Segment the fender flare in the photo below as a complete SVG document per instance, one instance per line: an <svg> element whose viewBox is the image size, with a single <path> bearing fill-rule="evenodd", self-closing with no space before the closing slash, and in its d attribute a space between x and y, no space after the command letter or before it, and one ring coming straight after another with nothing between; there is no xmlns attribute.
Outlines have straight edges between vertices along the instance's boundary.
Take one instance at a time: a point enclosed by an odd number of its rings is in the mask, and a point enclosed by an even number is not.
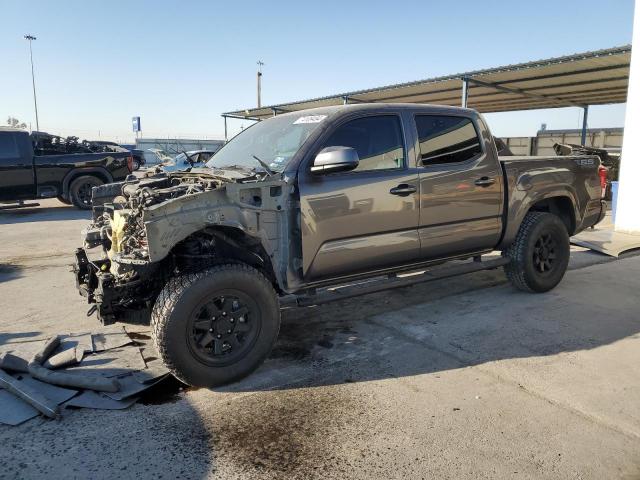
<svg viewBox="0 0 640 480"><path fill-rule="evenodd" d="M532 195L528 195L524 198L516 205L510 205L511 209L515 207L516 214L507 214L506 220L507 224L502 237L497 248L502 249L506 248L515 238L522 222L525 216L536 203L546 200L557 198L566 198L571 204L576 227L580 224L581 220L574 191L569 188L561 187L538 192ZM569 232L570 236L574 232Z"/></svg>

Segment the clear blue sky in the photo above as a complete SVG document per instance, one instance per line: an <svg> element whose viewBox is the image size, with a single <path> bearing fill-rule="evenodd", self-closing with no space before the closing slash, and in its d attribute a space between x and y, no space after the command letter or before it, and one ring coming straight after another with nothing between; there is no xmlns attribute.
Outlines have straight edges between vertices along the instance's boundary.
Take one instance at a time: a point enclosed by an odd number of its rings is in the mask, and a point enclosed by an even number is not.
<svg viewBox="0 0 640 480"><path fill-rule="evenodd" d="M121 1L28 1L0 0L0 59L4 67L0 80L0 123L10 115L35 126L27 45L22 35L29 33L39 38L33 43L41 130L88 137L131 139L130 118L140 114L145 136L221 137L224 131L220 112L255 106L255 61L264 60L263 104L271 104L365 88L627 44L631 42L633 0L509 1L327 1L319 2L287 1ZM543 121L551 128L579 128L580 109L570 108L487 115L497 136L533 135ZM589 124L594 127L623 126L624 106L592 107ZM234 121L232 127L237 130L242 122Z"/></svg>

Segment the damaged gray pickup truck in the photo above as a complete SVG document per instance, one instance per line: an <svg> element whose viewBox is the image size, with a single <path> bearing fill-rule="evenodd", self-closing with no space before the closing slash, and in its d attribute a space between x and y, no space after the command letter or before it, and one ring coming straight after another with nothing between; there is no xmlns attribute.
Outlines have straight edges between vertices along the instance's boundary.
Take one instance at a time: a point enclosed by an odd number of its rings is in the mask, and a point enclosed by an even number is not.
<svg viewBox="0 0 640 480"><path fill-rule="evenodd" d="M255 124L228 142L204 167L97 187L93 190L94 221L84 232L84 248L77 249L75 273L78 287L104 324L119 321L150 321L159 354L177 378L191 385L216 386L236 380L256 369L268 355L277 338L282 305L310 305L475 271L503 267L509 280L522 291L545 292L558 285L569 261L569 236L599 222L605 216L598 173L599 157L498 157L493 138L482 117L473 110L425 105L367 104L322 108L279 115ZM499 249L503 254L485 259L481 255Z"/></svg>

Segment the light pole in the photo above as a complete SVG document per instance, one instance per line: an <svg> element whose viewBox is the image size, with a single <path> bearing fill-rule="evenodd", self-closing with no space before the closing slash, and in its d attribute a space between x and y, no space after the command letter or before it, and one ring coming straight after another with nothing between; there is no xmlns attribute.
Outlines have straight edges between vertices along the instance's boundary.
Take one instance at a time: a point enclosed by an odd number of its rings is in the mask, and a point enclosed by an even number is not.
<svg viewBox="0 0 640 480"><path fill-rule="evenodd" d="M257 63L258 67L257 76L257 107L260 108L261 106L261 80L262 74L261 69L264 64L262 61L258 60Z"/></svg>
<svg viewBox="0 0 640 480"><path fill-rule="evenodd" d="M24 35L24 38L29 41L30 57L31 64L32 82L34 102L35 113L36 119L36 125L37 131L40 131L39 126L38 115L35 82L34 69L33 62L32 45L32 41L36 40L36 37L31 35Z"/></svg>

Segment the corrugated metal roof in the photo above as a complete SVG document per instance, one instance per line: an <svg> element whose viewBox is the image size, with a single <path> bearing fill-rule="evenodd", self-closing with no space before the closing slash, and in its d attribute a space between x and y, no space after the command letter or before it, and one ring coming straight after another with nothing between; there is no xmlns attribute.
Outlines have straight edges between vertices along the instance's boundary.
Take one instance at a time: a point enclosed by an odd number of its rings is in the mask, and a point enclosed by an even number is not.
<svg viewBox="0 0 640 480"><path fill-rule="evenodd" d="M629 77L631 45L481 70L474 71L328 96L256 108L244 109L222 114L227 116L251 119L263 119L271 116L276 112L296 111L311 108L343 104L346 98L349 103L374 102L391 103L425 103L456 106L461 105L463 77L470 80L467 106L482 112L493 112L617 103L625 103Z"/></svg>

